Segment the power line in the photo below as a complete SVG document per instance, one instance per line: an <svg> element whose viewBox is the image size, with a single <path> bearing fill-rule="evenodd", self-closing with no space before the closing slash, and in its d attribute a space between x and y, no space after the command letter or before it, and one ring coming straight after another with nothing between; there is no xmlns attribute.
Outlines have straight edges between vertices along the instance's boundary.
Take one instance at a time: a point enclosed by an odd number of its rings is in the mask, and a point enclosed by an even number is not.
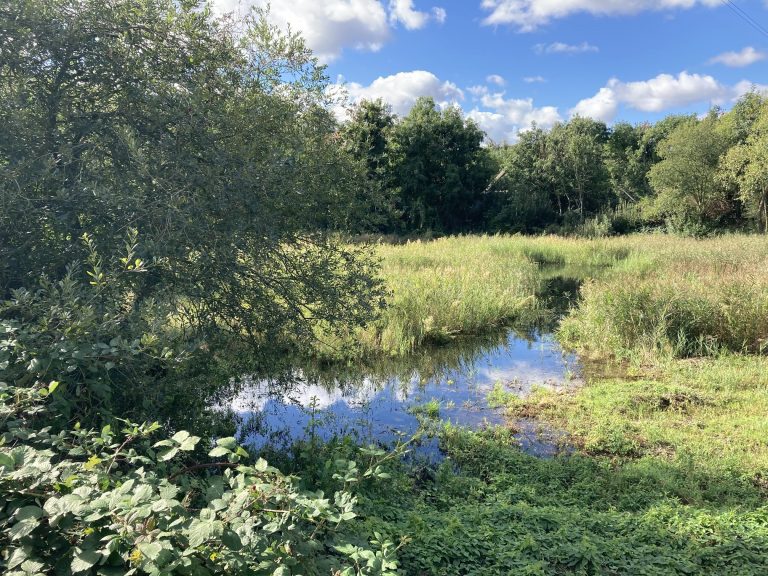
<svg viewBox="0 0 768 576"><path fill-rule="evenodd" d="M734 13L745 21L758 31L767 37L768 37L768 29L752 18L748 13L738 6L731 0L721 0L724 4L730 8Z"/></svg>

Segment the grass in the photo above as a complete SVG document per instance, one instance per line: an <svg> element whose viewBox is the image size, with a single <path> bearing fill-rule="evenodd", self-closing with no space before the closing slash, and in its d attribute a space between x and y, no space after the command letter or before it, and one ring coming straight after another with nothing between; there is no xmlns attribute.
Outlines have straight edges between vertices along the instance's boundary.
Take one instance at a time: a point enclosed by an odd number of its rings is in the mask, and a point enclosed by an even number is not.
<svg viewBox="0 0 768 576"><path fill-rule="evenodd" d="M459 335L478 335L534 316L538 307L536 296L538 266L531 261L504 237L483 236L446 238L428 242L414 241L400 246L378 245L377 252L382 264L382 272L390 292L386 310L378 320L353 335L354 343L334 343L337 350L354 350L361 356L385 355L403 356L429 345L443 343Z"/></svg>
<svg viewBox="0 0 768 576"><path fill-rule="evenodd" d="M399 496L365 499L370 527L394 537L407 534L413 541L400 553L406 574L654 574L767 574L768 565L768 358L764 354L768 340L768 238L733 235L704 241L653 235L597 240L509 237L451 239L433 243L382 248L387 278L393 278L394 308L376 329L382 334L393 320L403 326L433 308L452 289L454 298L469 290L476 303L454 317L450 311L438 316L447 336L477 330L483 318L494 326L515 320L516 314L494 314L494 306L483 302L485 292L501 290L506 280L491 273L484 283L474 270L462 285L448 274L441 283L408 284L412 279L447 266L461 254L462 269L482 269L487 259L498 269L508 262L527 272L515 280L515 297L533 297L537 310L543 309L547 279L560 276L587 277L579 298L557 331L560 339L592 360L593 373L584 386L565 393L540 388L522 401L497 384L488 400L508 407L512 418L535 418L565 432L576 453L542 461L519 452L512 435L513 428L474 432L445 427L439 437L449 459L432 477L405 469L395 478L400 484ZM416 349L424 340L413 339L404 349Z"/></svg>
<svg viewBox="0 0 768 576"><path fill-rule="evenodd" d="M738 235L702 240L656 235L639 235L595 240L554 237L492 236L469 236L377 246L383 276L390 291L386 310L377 321L352 335L359 355L403 356L429 345L443 343L459 335L478 335L501 326L532 324L547 307L547 287L554 278L586 280L579 306L564 322L559 336L567 345L601 355L610 354L625 358L636 354L685 356L713 354L720 350L759 352L768 345L768 242L764 237Z"/></svg>
<svg viewBox="0 0 768 576"><path fill-rule="evenodd" d="M640 358L706 356L725 350L734 352L761 353L768 345L768 239L761 237L734 236L705 240L644 236L618 240L631 248L630 255L603 277L588 283L582 288L582 299L577 309L564 320L559 337L568 345L600 356L611 355L624 359Z"/></svg>

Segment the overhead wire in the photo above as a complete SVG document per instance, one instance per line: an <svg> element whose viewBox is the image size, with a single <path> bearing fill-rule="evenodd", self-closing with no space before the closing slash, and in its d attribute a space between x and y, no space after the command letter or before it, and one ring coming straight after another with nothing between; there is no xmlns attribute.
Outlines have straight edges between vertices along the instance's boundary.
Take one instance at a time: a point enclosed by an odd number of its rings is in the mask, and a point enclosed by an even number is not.
<svg viewBox="0 0 768 576"><path fill-rule="evenodd" d="M738 16L758 31L767 37L768 37L768 29L758 22L748 13L740 7L735 4L732 0L720 0Z"/></svg>

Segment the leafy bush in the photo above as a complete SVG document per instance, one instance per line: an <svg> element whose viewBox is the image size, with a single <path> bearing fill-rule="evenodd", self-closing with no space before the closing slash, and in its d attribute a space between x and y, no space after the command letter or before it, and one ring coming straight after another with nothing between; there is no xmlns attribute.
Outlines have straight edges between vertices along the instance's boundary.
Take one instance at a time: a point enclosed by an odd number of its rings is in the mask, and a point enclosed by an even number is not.
<svg viewBox="0 0 768 576"><path fill-rule="evenodd" d="M5 575L26 576L33 574L267 574L278 576L293 574L396 574L395 546L375 535L371 540L373 547L348 536L349 525L355 518L356 497L348 488L361 477L356 467L336 462L345 472L337 476L339 488L331 498L319 492L300 491L296 477L285 476L262 459L246 465L248 453L231 438L221 438L207 454L216 461L198 463L189 458L201 439L184 431L154 443L150 439L161 428L156 424L137 425L125 422L118 432L108 425L100 430L79 428L57 432L50 428L36 425L49 406L48 399L62 393L56 384L23 388L1 383L0 388L0 491L3 503L0 513L0 544ZM219 474L195 476L195 470L221 470Z"/></svg>

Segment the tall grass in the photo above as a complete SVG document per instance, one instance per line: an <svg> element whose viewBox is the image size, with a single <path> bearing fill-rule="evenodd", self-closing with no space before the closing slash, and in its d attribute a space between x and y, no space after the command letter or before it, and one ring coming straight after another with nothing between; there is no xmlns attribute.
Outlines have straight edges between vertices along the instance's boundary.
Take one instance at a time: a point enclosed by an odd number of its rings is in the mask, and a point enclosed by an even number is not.
<svg viewBox="0 0 768 576"><path fill-rule="evenodd" d="M566 345L590 351L599 356L612 355L619 357L658 355L675 356L708 355L722 350L760 352L768 346L768 238L741 235L702 240L650 234L597 239L511 236L471 236L378 245L376 251L381 260L381 272L390 291L385 311L377 321L349 336L346 342L335 341L320 353L345 356L406 355L426 345L443 342L459 335L481 334L496 327L527 322L546 308L545 282L556 275L586 279L578 304L563 321L559 334Z"/></svg>
<svg viewBox="0 0 768 576"><path fill-rule="evenodd" d="M535 313L537 303L535 295L538 284L536 265L510 245L509 238L484 236L445 238L428 242L410 242L401 246L382 245L377 249L382 261L382 272L391 291L388 306L381 318L357 335L364 349L396 355L406 354L427 343L442 342L458 334L477 334Z"/></svg>
<svg viewBox="0 0 768 576"><path fill-rule="evenodd" d="M627 246L630 255L604 276L584 285L579 306L561 323L560 338L568 345L589 350L598 355L614 355L621 358L640 357L679 357L712 355L722 351L761 353L768 347L768 239L759 237L733 236L702 240L647 236L615 240Z"/></svg>

